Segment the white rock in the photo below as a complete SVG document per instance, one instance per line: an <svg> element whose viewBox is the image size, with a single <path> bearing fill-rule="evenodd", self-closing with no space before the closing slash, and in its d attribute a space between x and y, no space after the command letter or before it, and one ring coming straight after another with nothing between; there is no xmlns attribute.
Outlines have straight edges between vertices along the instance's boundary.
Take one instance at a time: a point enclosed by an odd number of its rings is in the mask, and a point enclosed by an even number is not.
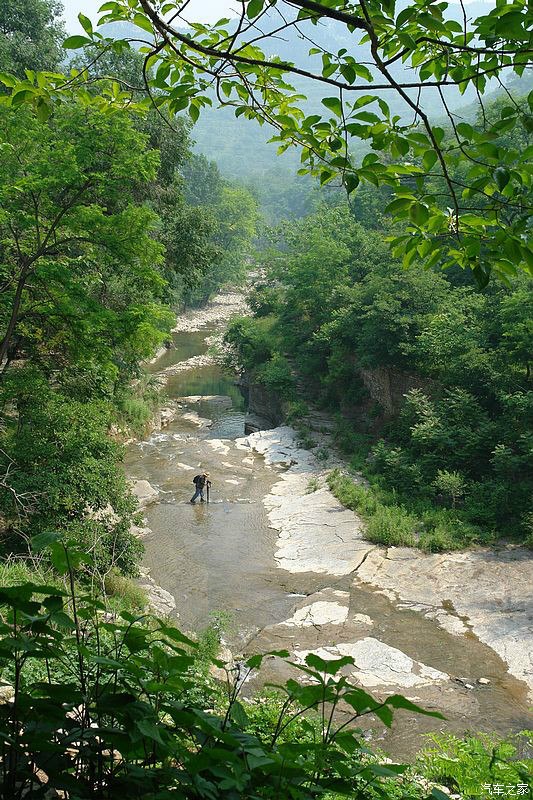
<svg viewBox="0 0 533 800"><path fill-rule="evenodd" d="M447 674L412 659L403 652L372 637L367 637L353 643L341 643L333 647L325 647L310 651L295 651L295 658L303 663L307 655L312 652L325 660L337 659L343 656L348 656L354 659L355 666L347 668L354 679L363 686L370 688L387 685L407 688L444 682L450 678Z"/></svg>
<svg viewBox="0 0 533 800"><path fill-rule="evenodd" d="M221 439L207 439L205 443L214 450L218 453L225 455L230 452L230 447Z"/></svg>
<svg viewBox="0 0 533 800"><path fill-rule="evenodd" d="M304 627L318 626L331 624L336 625L341 625L346 621L348 614L348 606L336 602L318 601L295 611L292 617L286 620L281 624L285 626Z"/></svg>
<svg viewBox="0 0 533 800"><path fill-rule="evenodd" d="M132 482L132 491L139 503L140 507L144 507L156 501L159 495L159 491L146 480L136 480Z"/></svg>
<svg viewBox="0 0 533 800"><path fill-rule="evenodd" d="M372 620L368 615L362 614L355 614L350 618L354 623L363 625L372 626L374 624Z"/></svg>

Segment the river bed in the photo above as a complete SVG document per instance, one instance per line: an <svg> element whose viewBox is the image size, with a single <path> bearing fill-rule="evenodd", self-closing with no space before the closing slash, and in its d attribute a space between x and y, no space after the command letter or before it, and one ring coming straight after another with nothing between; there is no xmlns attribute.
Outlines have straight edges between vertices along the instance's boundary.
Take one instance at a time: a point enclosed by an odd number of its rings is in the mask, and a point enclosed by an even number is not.
<svg viewBox="0 0 533 800"><path fill-rule="evenodd" d="M375 562L378 550L354 535L358 519L339 505L324 486L324 467L317 464L312 453L301 449L291 429L276 429L272 435L244 437L244 405L233 376L227 376L208 354L208 341L225 327L228 316L243 309L238 299L224 298L204 310L179 319L172 346L149 366L152 372L165 378L167 394L178 406L177 416L166 428L128 446L125 469L132 480L147 480L158 492L157 499L145 508L146 527L144 565L154 580L174 596L182 628L197 631L207 626L211 614L222 612L229 621L226 638L232 651L249 653L285 647L302 660L310 650L326 657L353 656L357 665L352 677L380 697L398 691L424 706L446 713L446 723L401 711L391 733L377 728L372 737L398 757L409 756L422 745L421 733L436 730L492 730L507 734L533 725L528 709L527 686L510 674L501 658L466 626L455 631L398 599L383 587L359 580L356 574ZM209 503L190 505L194 474L207 470L213 483ZM263 679L277 681L291 675L291 670L274 658L266 663ZM308 495L311 480L321 487Z"/></svg>

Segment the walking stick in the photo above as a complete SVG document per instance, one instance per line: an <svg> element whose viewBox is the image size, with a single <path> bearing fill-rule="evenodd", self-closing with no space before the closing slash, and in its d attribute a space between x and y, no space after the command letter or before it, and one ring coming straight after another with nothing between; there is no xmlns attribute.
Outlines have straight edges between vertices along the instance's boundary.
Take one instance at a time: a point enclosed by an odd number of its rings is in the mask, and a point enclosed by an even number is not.
<svg viewBox="0 0 533 800"><path fill-rule="evenodd" d="M206 489L206 495L207 503L209 503L210 499L210 484L208 481Z"/></svg>

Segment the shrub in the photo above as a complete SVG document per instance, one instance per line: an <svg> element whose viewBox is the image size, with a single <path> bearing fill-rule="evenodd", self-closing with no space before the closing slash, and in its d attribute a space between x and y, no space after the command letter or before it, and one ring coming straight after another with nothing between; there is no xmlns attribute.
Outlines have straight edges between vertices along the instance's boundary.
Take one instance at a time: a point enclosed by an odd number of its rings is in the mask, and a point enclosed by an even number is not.
<svg viewBox="0 0 533 800"><path fill-rule="evenodd" d="M295 382L289 362L284 356L278 353L274 353L269 360L258 368L255 373L257 381L276 394L281 400L290 400L294 399L295 393Z"/></svg>
<svg viewBox="0 0 533 800"><path fill-rule="evenodd" d="M345 507L358 512L367 517L374 513L377 505L375 498L371 490L366 488L362 485L354 482L349 476L343 474L339 469L334 469L328 477L328 486L334 495Z"/></svg>
<svg viewBox="0 0 533 800"><path fill-rule="evenodd" d="M114 569L106 575L104 581L105 591L108 596L116 600L124 607L136 611L142 611L147 607L148 599L146 591L131 579L122 575L115 569Z"/></svg>
<svg viewBox="0 0 533 800"><path fill-rule="evenodd" d="M212 709L212 694L198 690L197 644L178 629L157 618L124 613L113 620L103 619L101 602L89 595L75 596L74 572L86 557L81 551L66 549L56 537L45 537L72 593L27 583L13 588L1 587L0 672L9 669L15 696L12 703L0 704L0 731L1 760L0 789L5 797L42 796L60 791L81 800L115 800L119 798L180 797L195 800L232 800L236 798L296 798L308 800L336 792L343 796L371 797L374 789L383 797L383 780L406 773L407 766L371 761L358 729L346 725L372 713L389 726L397 707L443 719L441 713L427 712L397 694L379 701L338 674L344 665L355 663L348 657L328 662L310 652L301 668L304 681L290 680L280 688L284 700L259 701L248 709L239 699L240 690L251 670L259 668L264 656L252 656L237 672L222 710ZM352 716L336 722L335 709L341 702ZM40 679L26 681L26 674L36 666ZM287 651L267 655L288 658Z"/></svg>
<svg viewBox="0 0 533 800"><path fill-rule="evenodd" d="M285 418L288 424L292 425L301 421L301 419L307 416L309 412L309 407L303 400L293 400L288 403L285 414Z"/></svg>
<svg viewBox="0 0 533 800"><path fill-rule="evenodd" d="M367 521L366 538L373 542L390 546L415 546L416 542L415 532L418 523L417 519L400 506L389 506L377 505L374 512Z"/></svg>
<svg viewBox="0 0 533 800"><path fill-rule="evenodd" d="M504 740L484 734L461 739L449 734L439 734L428 737L434 743L420 754L417 761L417 766L426 777L441 784L465 798L478 798L482 796L490 796L493 792L488 790L484 791L484 786L499 785L516 787L520 784L525 788L524 796L531 796L527 792L533 772L533 759L518 759L518 750L520 743L519 736ZM532 743L532 733L524 731L520 737Z"/></svg>
<svg viewBox="0 0 533 800"><path fill-rule="evenodd" d="M465 482L465 478L457 471L438 470L433 485L435 489L451 502L452 508L455 508L458 500L464 496L466 489Z"/></svg>
<svg viewBox="0 0 533 800"><path fill-rule="evenodd" d="M488 543L492 537L483 533L479 528L461 519L450 511L436 510L431 510L421 516L427 528L421 533L418 546L428 552L440 552L460 550L477 543Z"/></svg>

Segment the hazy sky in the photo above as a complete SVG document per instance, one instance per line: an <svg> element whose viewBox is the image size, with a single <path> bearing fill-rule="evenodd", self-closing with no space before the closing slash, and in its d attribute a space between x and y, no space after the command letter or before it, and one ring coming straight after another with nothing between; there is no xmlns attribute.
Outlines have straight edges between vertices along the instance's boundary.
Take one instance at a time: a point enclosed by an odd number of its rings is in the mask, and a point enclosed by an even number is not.
<svg viewBox="0 0 533 800"><path fill-rule="evenodd" d="M65 10L64 15L68 32L73 33L77 32L80 28L77 16L81 11L94 22L97 18L97 13L99 8L106 0L62 0ZM196 2L191 4L191 8L194 8L196 18L201 8L202 19L198 21L216 21L230 12L232 7L236 8L241 4L227 0L201 0L201 2Z"/></svg>

